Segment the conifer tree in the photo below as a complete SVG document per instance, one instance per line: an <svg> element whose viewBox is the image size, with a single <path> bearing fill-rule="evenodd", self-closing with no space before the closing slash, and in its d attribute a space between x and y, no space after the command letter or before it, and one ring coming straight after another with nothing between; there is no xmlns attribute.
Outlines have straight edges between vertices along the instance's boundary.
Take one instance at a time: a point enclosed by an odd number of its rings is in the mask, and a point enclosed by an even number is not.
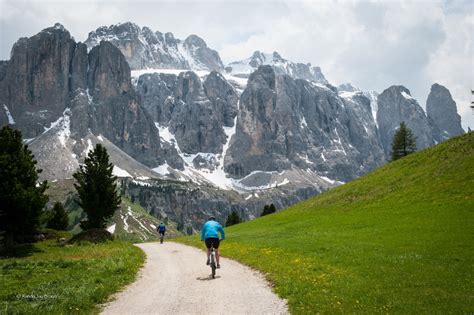
<svg viewBox="0 0 474 315"><path fill-rule="evenodd" d="M76 180L75 187L79 196L79 200L75 200L87 215L87 219L81 222L81 228L85 230L95 228L104 228L107 220L114 215L115 211L120 207L121 201L120 193L117 191L116 176L113 176L113 164L109 162L109 156L106 149L101 144L97 144L95 148L88 155L85 159L84 164L80 168L73 176Z"/></svg>
<svg viewBox="0 0 474 315"><path fill-rule="evenodd" d="M269 204L271 205L265 205L262 213L261 216L263 216L276 212L276 206L275 208L274 204Z"/></svg>
<svg viewBox="0 0 474 315"><path fill-rule="evenodd" d="M391 156L391 160L394 161L415 152L416 150L416 138L413 134L411 130L407 127L403 121L395 134L393 138Z"/></svg>
<svg viewBox="0 0 474 315"><path fill-rule="evenodd" d="M270 204L269 211L270 209L270 213L275 213L276 212L276 208L274 204L272 204L274 203Z"/></svg>
<svg viewBox="0 0 474 315"><path fill-rule="evenodd" d="M47 228L49 228L57 230L66 230L68 226L69 222L69 219L66 211L63 206L61 202L56 202L53 207L51 211L50 217L47 224Z"/></svg>
<svg viewBox="0 0 474 315"><path fill-rule="evenodd" d="M4 242L7 248L11 247L14 241L21 241L25 239L24 237L33 234L36 230L40 222L40 218L42 211L48 200L48 196L44 194L48 186L46 180L38 184L38 174L42 171L36 168L36 162L32 153L22 142L21 132L6 126L0 130L0 235L3 236Z"/></svg>
<svg viewBox="0 0 474 315"><path fill-rule="evenodd" d="M227 227L233 225L237 224L242 222L242 220L236 211L232 211L231 214L229 214L228 218L227 218L225 226Z"/></svg>

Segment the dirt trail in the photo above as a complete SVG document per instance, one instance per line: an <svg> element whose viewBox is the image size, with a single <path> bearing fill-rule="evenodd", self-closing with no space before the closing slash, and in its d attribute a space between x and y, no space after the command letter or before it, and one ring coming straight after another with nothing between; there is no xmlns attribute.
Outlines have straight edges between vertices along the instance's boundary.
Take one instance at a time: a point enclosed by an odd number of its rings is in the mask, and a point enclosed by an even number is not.
<svg viewBox="0 0 474 315"><path fill-rule="evenodd" d="M243 265L229 259L222 258L221 263L222 268L217 270L216 279L211 279L209 266L205 266L205 256L204 252L195 248L172 242L165 242L164 244L154 243L137 244L146 253L147 257L146 263L139 273L138 279L123 291L115 296L115 300L105 305L103 314L249 314L288 314L286 303L272 292L268 284L260 274Z"/></svg>

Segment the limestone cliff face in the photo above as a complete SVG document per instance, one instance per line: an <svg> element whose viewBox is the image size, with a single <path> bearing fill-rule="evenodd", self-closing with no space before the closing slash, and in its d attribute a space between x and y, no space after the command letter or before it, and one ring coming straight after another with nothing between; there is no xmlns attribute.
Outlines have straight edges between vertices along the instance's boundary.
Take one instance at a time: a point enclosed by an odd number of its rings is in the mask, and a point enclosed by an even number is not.
<svg viewBox="0 0 474 315"><path fill-rule="evenodd" d="M24 138L32 138L42 133L62 112L69 99L70 92L77 86L78 82L71 80L72 75L71 66L76 49L76 44L67 31L57 23L54 27L48 28L30 38L20 38L12 48L11 58L3 67L3 75L0 81L0 104L7 107L18 128L22 131ZM1 121L2 125L8 122Z"/></svg>
<svg viewBox="0 0 474 315"><path fill-rule="evenodd" d="M378 140L376 127L371 117L370 101L362 93L345 98L341 97L329 86L292 78L286 75L280 76L276 74L271 66L262 66L250 76L247 87L241 96L236 133L232 141L226 161L226 170L235 177L243 177L256 170L281 172L296 167L302 169L310 169L321 174L343 181L351 179L383 163L384 157Z"/></svg>
<svg viewBox="0 0 474 315"><path fill-rule="evenodd" d="M461 118L457 112L456 104L452 98L448 89L441 85L435 83L432 85L430 93L427 99L426 106L427 116L433 133L434 141L441 142L450 138L464 133L461 124Z"/></svg>
<svg viewBox="0 0 474 315"><path fill-rule="evenodd" d="M21 130L25 138L34 138L40 136L47 130L58 125L64 125L63 134L79 145L81 139L91 132L97 135L103 135L126 153L148 166L154 167L163 163L166 156L176 157L173 164L178 169L182 164L173 148L161 146L159 132L150 116L141 104L141 100L131 84L129 66L119 49L107 42L102 42L88 53L85 45L74 41L67 30L57 23L54 27L46 29L31 38L20 39L13 47L11 59L1 65L0 78L0 103L8 112L7 118L0 116L2 125L14 122L15 127Z"/></svg>
<svg viewBox="0 0 474 315"><path fill-rule="evenodd" d="M234 89L218 72L213 71L202 81L194 72L188 71L178 75L154 74L147 74L140 77L137 84L137 89L142 97L144 105L155 121L163 127L168 127L170 132L175 136L181 150L189 154L195 154L200 152L211 153L221 153L223 146L227 139L224 128L234 126L234 119L237 113L238 96Z"/></svg>
<svg viewBox="0 0 474 315"><path fill-rule="evenodd" d="M91 100L91 104L93 111L93 130L103 135L114 143L124 151L148 166L153 167L164 161L161 149L158 130L144 108L141 106L139 98L131 84L129 66L122 54L115 46L107 42L103 42L98 46L94 47L89 54L88 89Z"/></svg>
<svg viewBox="0 0 474 315"><path fill-rule="evenodd" d="M391 146L394 135L401 122L405 122L408 128L412 130L416 138L416 144L418 150L426 148L434 144L432 132L427 118L423 110L416 100L412 98L409 90L402 86L391 86L378 96L378 104L377 119L381 140L387 157L390 157Z"/></svg>

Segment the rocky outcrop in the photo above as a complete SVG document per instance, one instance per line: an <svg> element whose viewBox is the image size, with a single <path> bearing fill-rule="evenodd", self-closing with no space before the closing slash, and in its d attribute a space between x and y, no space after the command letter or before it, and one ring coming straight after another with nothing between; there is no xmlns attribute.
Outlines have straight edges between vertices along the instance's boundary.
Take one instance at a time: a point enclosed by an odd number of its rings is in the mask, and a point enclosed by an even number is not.
<svg viewBox="0 0 474 315"><path fill-rule="evenodd" d="M140 76L137 81L137 93L141 96L142 102L145 108L151 116L153 120L163 126L168 126L169 121L171 120L171 116L174 110L175 103L173 99L177 76L173 74L153 73L148 73Z"/></svg>
<svg viewBox="0 0 474 315"><path fill-rule="evenodd" d="M327 84L328 82L321 71L320 67L314 67L310 64L296 63L292 62L281 57L280 53L274 52L270 54L263 53L259 51L255 51L251 57L240 61L236 61L231 63L226 66L225 71L237 77L249 77L259 66L266 65L271 65L277 75L288 75L295 79L303 79L323 84Z"/></svg>
<svg viewBox="0 0 474 315"><path fill-rule="evenodd" d="M224 128L233 126L237 111L238 97L233 87L217 72L212 72L205 78L204 82L193 72L181 72L179 76L160 74L147 74L140 76L137 85L137 89L142 96L145 107L160 126L169 128L179 144L180 150L188 154L194 154L202 152L209 153L221 153L227 138Z"/></svg>
<svg viewBox="0 0 474 315"><path fill-rule="evenodd" d="M295 167L312 170L322 175L342 181L351 179L383 162L383 154L376 138L377 131L370 114L370 101L361 94L349 99L343 99L329 87L312 83L305 80L295 80L286 75L282 76L277 75L271 66L262 66L250 76L247 87L241 96L236 133L232 141L225 163L227 172L238 178L257 170L281 172ZM365 143L368 138L370 143Z"/></svg>
<svg viewBox="0 0 474 315"><path fill-rule="evenodd" d="M7 108L17 128L21 130L25 138L33 138L42 133L64 110L69 100L70 93L79 83L71 80L72 74L71 67L77 47L74 41L66 30L59 23L54 26L46 29L31 38L20 38L12 48L11 59L2 66L0 85L0 101L1 111ZM5 117L1 121L2 125L8 123Z"/></svg>
<svg viewBox="0 0 474 315"><path fill-rule="evenodd" d="M354 86L350 83L345 83L338 86L337 87L337 91L338 89L340 95L344 96L345 95L352 95L352 93L361 93L370 100L370 106L373 118L373 120L377 125L376 114L378 109L378 105L377 100L379 94L377 92L373 91L363 91L357 87ZM350 92L348 93L343 93L345 92Z"/></svg>
<svg viewBox="0 0 474 315"><path fill-rule="evenodd" d="M11 60L2 66L3 75L0 81L0 102L3 106L8 120L3 119L2 124L14 122L16 128L20 129L26 138L38 137L49 130L61 125L60 138L63 148L69 139L80 147L71 150L84 151L84 145L81 140L91 132L106 137L122 150L149 167L154 167L163 163L168 155L173 157L173 165L179 168L183 165L174 148L161 146L158 130L142 105L130 82L130 68L119 49L107 42L102 42L88 53L85 45L74 41L68 32L59 23L53 27L46 29L31 38L20 39L13 47Z"/></svg>
<svg viewBox="0 0 474 315"><path fill-rule="evenodd" d="M144 180L122 179L122 192L129 198L140 204L154 216L161 219L167 218L179 224L181 231L190 234L200 230L203 224L213 214L219 222L224 222L232 211L237 211L240 217L247 220L259 217L265 205L273 203L279 211L293 204L311 197L320 191L311 186L292 190L287 190L283 187L258 197L251 195L240 195L235 192L218 190L211 187L199 186L189 183L183 183L158 180Z"/></svg>
<svg viewBox="0 0 474 315"><path fill-rule="evenodd" d="M461 118L457 112L456 104L451 95L448 89L441 85L435 83L432 85L430 93L427 99L426 106L427 116L432 128L433 135L435 142L441 142L453 137L464 133L461 124Z"/></svg>
<svg viewBox="0 0 474 315"><path fill-rule="evenodd" d="M192 57L188 59L188 63L191 69L197 70L201 69L213 71L223 71L223 65L219 55L216 51L209 48L203 39L196 35L189 35L184 41L182 46L187 53Z"/></svg>
<svg viewBox="0 0 474 315"><path fill-rule="evenodd" d="M390 157L391 147L394 134L402 121L409 127L416 137L416 144L418 150L426 148L434 144L432 133L428 120L423 110L416 100L411 95L409 90L402 86L391 86L378 96L378 104L377 119L381 141L388 160Z"/></svg>
<svg viewBox="0 0 474 315"><path fill-rule="evenodd" d="M168 33L154 32L147 27L140 28L139 26L133 23L128 22L126 23L108 26L103 26L90 33L85 43L91 49L102 41L108 41L120 49L133 70L150 68L171 69L215 70L220 71L223 69L223 64L217 52L209 48L205 42L199 37L195 35L191 35L183 41L174 37L172 33Z"/></svg>
<svg viewBox="0 0 474 315"><path fill-rule="evenodd" d="M158 129L154 126L154 122L140 103L139 98L131 84L130 75L130 69L125 59L118 49L108 42L103 42L98 46L94 47L89 54L88 89L91 100L92 114L91 129L97 133L103 135L127 153L148 166L154 167L164 162L164 158L161 149Z"/></svg>

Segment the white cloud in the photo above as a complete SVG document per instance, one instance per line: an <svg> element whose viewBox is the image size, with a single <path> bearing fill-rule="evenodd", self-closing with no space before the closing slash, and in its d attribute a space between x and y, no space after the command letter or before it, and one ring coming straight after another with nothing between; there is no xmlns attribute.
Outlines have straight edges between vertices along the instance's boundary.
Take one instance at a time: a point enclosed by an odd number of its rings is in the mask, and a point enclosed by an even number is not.
<svg viewBox="0 0 474 315"><path fill-rule="evenodd" d="M19 37L32 35L56 22L61 22L77 40L84 41L89 31L103 25L129 21L164 32L172 31L179 39L193 33L203 37L209 46L219 51L224 62L228 62L249 57L255 49L267 52L278 51L283 57L300 62L310 62L321 67L328 79L335 84L350 82L364 89L380 91L394 84L404 84L423 106L432 83L437 82L449 88L458 105L458 110L462 115L464 128L468 126L474 129L474 116L469 106L471 100L470 89L474 87L472 39L473 35L473 5L471 1L400 1L378 2L342 1L292 1L288 2L248 1L207 1L203 2L173 1L156 2L152 1L32 1L0 0L0 58L7 59L11 46Z"/></svg>

